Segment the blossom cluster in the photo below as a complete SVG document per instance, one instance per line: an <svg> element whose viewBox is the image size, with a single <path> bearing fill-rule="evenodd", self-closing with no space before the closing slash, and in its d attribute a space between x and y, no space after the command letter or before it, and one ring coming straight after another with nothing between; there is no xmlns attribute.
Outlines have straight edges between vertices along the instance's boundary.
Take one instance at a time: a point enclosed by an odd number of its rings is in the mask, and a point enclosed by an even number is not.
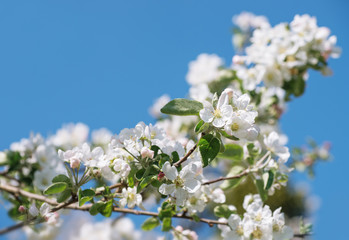
<svg viewBox="0 0 349 240"><path fill-rule="evenodd" d="M291 228L285 225L284 213L281 213L281 208L276 209L273 213L270 209L269 206L265 205L263 207L263 203L259 195L247 195L244 200L243 207L246 211L242 217L237 214L231 214L228 219L222 218L221 217L220 221L228 223L228 226L219 225L222 232L221 234L224 239L235 240L255 239L264 240L280 240L291 239L293 236L293 232ZM231 206L230 210L234 210L234 206Z"/></svg>
<svg viewBox="0 0 349 240"><path fill-rule="evenodd" d="M0 179L2 183L23 188L41 197L29 197L19 204L11 196L7 196L14 205L10 212L14 212L15 219L32 219L36 223L45 222L40 235L27 227L28 238L38 239L53 236L62 223L56 210L49 205L56 206L60 203L73 204L75 209L89 210L91 215L101 214L109 218L113 211L151 215L142 225L142 230L150 230L162 224L162 231L171 232L174 239L196 240L199 236L191 229L184 230L183 226L172 227L172 217L183 218L217 224L224 239L240 239L284 240L293 238L293 230L285 224L285 218L280 207L273 211L264 202L279 189L287 184L289 174L294 168L299 169L307 165L312 166L316 159L329 159L328 146L314 147L313 151L299 150L299 159L292 165L288 162L290 155L286 137L279 128L279 120L292 96L303 95L308 68L318 70L326 75L330 72L327 63L329 57L338 57L340 52L336 44L336 36L330 36L329 29L317 26L316 19L307 15L296 15L291 23L282 23L272 27L266 18L246 12L232 18L237 27L233 42L240 54L233 57L231 66L225 67L223 59L214 54L201 54L189 64L187 81L190 85L189 94L190 99L170 99L166 94L159 98L150 109L150 113L158 120L154 125L140 122L133 128L126 128L115 134L104 128L92 132L89 140L89 128L81 123L65 125L53 135L45 138L38 134L12 144L9 150L0 153L0 165L5 165ZM121 218L114 222L86 223L72 239L140 239L140 234L129 219ZM244 213L239 215L236 207L224 205L235 193L234 188L240 184L250 184L260 195L246 195L243 205ZM214 214L219 220L204 220L199 218L210 210L213 204ZM157 213L143 212L132 208L142 209L154 207L154 200L159 207ZM55 199L44 198L40 195L50 196Z"/></svg>

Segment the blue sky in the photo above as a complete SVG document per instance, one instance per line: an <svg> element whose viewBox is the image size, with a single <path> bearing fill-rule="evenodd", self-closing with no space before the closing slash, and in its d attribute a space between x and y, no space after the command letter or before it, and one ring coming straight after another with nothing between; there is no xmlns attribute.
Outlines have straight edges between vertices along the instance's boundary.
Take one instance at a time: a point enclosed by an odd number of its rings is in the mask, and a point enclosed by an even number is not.
<svg viewBox="0 0 349 240"><path fill-rule="evenodd" d="M0 134L0 149L8 148L11 142L27 137L31 131L47 134L55 132L64 122L84 122L93 129L106 127L117 133L124 127L132 127L139 121L152 122L147 110L154 99L165 93L169 94L172 98L185 96L189 88L185 80L188 63L201 53L217 53L229 64L234 53L231 43L232 16L244 10L267 16L272 24L291 20L295 14L308 13L317 17L319 25L329 27L338 38L338 45L344 49L340 59L329 61L335 75L326 78L317 73L311 72L306 94L290 104L289 109L282 119L282 128L289 137L289 146L304 144L307 135L319 141L330 140L333 144L334 162L319 165L316 169L317 177L309 182L313 193L322 198L321 208L316 215L315 239L328 239L332 237L343 237L346 231L347 216L349 211L344 204L349 201L348 176L347 171L349 164L346 158L347 138L348 131L346 125L349 119L347 92L349 86L347 74L349 35L347 24L349 20L349 4L346 0L288 1L135 1L0 1L0 106L1 115ZM1 227L10 223L1 221Z"/></svg>

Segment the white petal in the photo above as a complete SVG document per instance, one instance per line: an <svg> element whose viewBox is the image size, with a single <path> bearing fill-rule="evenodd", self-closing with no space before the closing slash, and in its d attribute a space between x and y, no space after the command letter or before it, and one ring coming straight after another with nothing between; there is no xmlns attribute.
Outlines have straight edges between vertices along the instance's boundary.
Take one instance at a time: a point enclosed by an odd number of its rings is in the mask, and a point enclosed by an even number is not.
<svg viewBox="0 0 349 240"><path fill-rule="evenodd" d="M211 106L207 107L206 107L199 112L201 119L205 122L212 122L212 121L214 117L213 113L214 111L213 107Z"/></svg>
<svg viewBox="0 0 349 240"><path fill-rule="evenodd" d="M187 198L188 194L184 189L178 188L177 187L175 194L176 200L176 204L180 206L184 205L184 203Z"/></svg>
<svg viewBox="0 0 349 240"><path fill-rule="evenodd" d="M198 180L194 179L189 179L184 181L184 185L186 189L189 193L193 193L197 191L200 188L201 184Z"/></svg>
<svg viewBox="0 0 349 240"><path fill-rule="evenodd" d="M175 184L162 184L159 189L159 192L164 195L168 195L172 194L175 190Z"/></svg>
<svg viewBox="0 0 349 240"><path fill-rule="evenodd" d="M178 173L176 167L172 166L171 165L169 162L165 162L165 163L162 168L162 173L163 171L165 175L169 180L174 181L178 175Z"/></svg>

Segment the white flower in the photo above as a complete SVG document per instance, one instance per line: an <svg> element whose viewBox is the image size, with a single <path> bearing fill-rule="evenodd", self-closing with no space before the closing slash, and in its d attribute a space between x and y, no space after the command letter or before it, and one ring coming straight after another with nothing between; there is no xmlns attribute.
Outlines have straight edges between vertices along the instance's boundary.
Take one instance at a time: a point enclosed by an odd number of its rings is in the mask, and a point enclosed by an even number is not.
<svg viewBox="0 0 349 240"><path fill-rule="evenodd" d="M273 240L280 240L291 239L293 236L293 231L291 227L285 226L284 214L282 213L281 212L281 207L280 207L273 212L273 227L272 225L273 231Z"/></svg>
<svg viewBox="0 0 349 240"><path fill-rule="evenodd" d="M266 145L267 149L273 153L278 156L285 161L287 161L290 156L290 155L289 151L287 147L281 145L279 141L279 134L274 131L268 135L268 137L265 136L264 139L264 144Z"/></svg>
<svg viewBox="0 0 349 240"><path fill-rule="evenodd" d="M113 162L114 166L113 167L114 171L118 172L122 178L126 179L128 177L129 173L131 170L131 168L127 162L122 159L115 159Z"/></svg>
<svg viewBox="0 0 349 240"><path fill-rule="evenodd" d="M164 95L163 95L157 99L155 101L151 108L149 109L149 113L155 118L160 118L162 115L161 111L160 111L162 107L163 107L170 101L170 97L166 94Z"/></svg>
<svg viewBox="0 0 349 240"><path fill-rule="evenodd" d="M57 130L56 134L49 138L49 143L51 143L56 146L65 148L66 149L70 149L68 148L79 146L86 141L88 137L89 129L85 124L81 123L74 124L72 123L70 124L64 125L61 129Z"/></svg>
<svg viewBox="0 0 349 240"><path fill-rule="evenodd" d="M162 184L159 189L159 192L164 195L174 194L176 201L176 205L182 206L187 198L189 193L194 193L199 189L201 185L199 181L195 177L195 171L191 168L196 168L196 165L187 165L181 170L179 175L177 169L168 162L166 162L162 168L162 172L165 174L166 178L173 182L172 184Z"/></svg>
<svg viewBox="0 0 349 240"><path fill-rule="evenodd" d="M235 240L244 240L245 238L243 226L243 223L238 215L234 214L233 214L229 217L228 222L228 223L231 229L231 231L227 232L224 237L224 239Z"/></svg>
<svg viewBox="0 0 349 240"><path fill-rule="evenodd" d="M126 205L130 208L134 208L137 204L137 206L141 206L142 202L142 196L139 194L137 194L137 187L133 187L133 188L128 187L127 189L125 188L123 188L121 195L122 197L119 202L120 205L123 209Z"/></svg>
<svg viewBox="0 0 349 240"><path fill-rule="evenodd" d="M198 240L198 236L195 232L188 229L184 230L182 226L177 226L172 232L174 240Z"/></svg>
<svg viewBox="0 0 349 240"><path fill-rule="evenodd" d="M92 141L92 143L95 145L106 146L110 141L112 137L112 134L108 129L104 128L100 128L102 129L94 130L91 135Z"/></svg>
<svg viewBox="0 0 349 240"><path fill-rule="evenodd" d="M7 156L5 152L0 152L0 164L4 164L7 160Z"/></svg>
<svg viewBox="0 0 349 240"><path fill-rule="evenodd" d="M189 65L189 69L188 73L186 77L188 83L192 85L197 85L201 83L207 83L212 81L216 79L219 75L219 67L223 65L223 60L216 55L214 54L208 55L210 54L200 54L195 61L190 62Z"/></svg>
<svg viewBox="0 0 349 240"><path fill-rule="evenodd" d="M212 121L212 125L218 128L224 127L227 121L231 118L233 113L233 109L231 105L229 105L229 96L227 92L223 92L219 98L217 105L215 110L212 105L212 104L206 101L204 103L204 107L199 113L201 118L204 122L211 123Z"/></svg>

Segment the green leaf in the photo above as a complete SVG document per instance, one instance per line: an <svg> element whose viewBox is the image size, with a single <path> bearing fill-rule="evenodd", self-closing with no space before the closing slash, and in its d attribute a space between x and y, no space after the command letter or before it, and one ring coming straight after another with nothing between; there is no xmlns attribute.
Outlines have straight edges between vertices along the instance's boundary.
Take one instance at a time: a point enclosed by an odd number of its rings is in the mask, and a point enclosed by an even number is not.
<svg viewBox="0 0 349 240"><path fill-rule="evenodd" d="M263 174L263 178L265 186L264 185L265 190L271 189L270 188L272 185L274 181L274 172L270 170L270 171L267 172Z"/></svg>
<svg viewBox="0 0 349 240"><path fill-rule="evenodd" d="M141 225L142 230L147 231L149 231L160 225L160 222L158 218L154 217L151 217L146 220L145 221L142 225L142 227Z"/></svg>
<svg viewBox="0 0 349 240"><path fill-rule="evenodd" d="M108 217L110 217L112 213L113 203L112 199L107 202L103 203L103 205L98 208L98 212L100 212L103 216Z"/></svg>
<svg viewBox="0 0 349 240"><path fill-rule="evenodd" d="M57 183L61 182L65 183L69 186L73 185L71 183L71 182L70 178L68 176L61 174L56 176L52 179L52 183Z"/></svg>
<svg viewBox="0 0 349 240"><path fill-rule="evenodd" d="M240 161L243 160L243 149L240 145L234 144L226 144L225 147L225 152L218 155L220 156L217 157L221 158L228 159L236 161Z"/></svg>
<svg viewBox="0 0 349 240"><path fill-rule="evenodd" d="M211 134L206 135L202 136L198 143L199 149L202 157L203 163L203 167L205 167L216 157L220 150L220 141Z"/></svg>
<svg viewBox="0 0 349 240"><path fill-rule="evenodd" d="M183 116L192 115L198 115L199 111L203 108L203 104L199 102L194 100L182 99L174 99L165 105L161 110L162 113L166 114Z"/></svg>
<svg viewBox="0 0 349 240"><path fill-rule="evenodd" d="M59 193L63 191L67 188L67 184L63 182L57 182L59 183L54 183L47 188L45 189L43 193L46 195L49 195Z"/></svg>
<svg viewBox="0 0 349 240"><path fill-rule="evenodd" d="M240 177L242 178L238 178L229 180L222 181L224 182L219 186L224 190L225 190L236 187L244 178L245 177ZM233 166L227 175L227 177L230 177L235 176L240 173L245 169L244 167L239 165L234 165L236 166Z"/></svg>
<svg viewBox="0 0 349 240"><path fill-rule="evenodd" d="M132 187L130 188L134 187L134 176L130 174L129 173L128 179L128 183L129 187Z"/></svg>
<svg viewBox="0 0 349 240"><path fill-rule="evenodd" d="M82 191L83 190L79 189L78 199L79 203L79 206L81 206L87 202L91 200L92 200L95 195L95 192L94 191L90 189L86 189Z"/></svg>
<svg viewBox="0 0 349 240"><path fill-rule="evenodd" d="M142 178L146 170L147 169L142 168L136 172L135 176L138 181L140 181Z"/></svg>
<svg viewBox="0 0 349 240"><path fill-rule="evenodd" d="M154 158L158 155L158 151L161 149L157 146L156 145L152 145L150 149L153 151L154 151Z"/></svg>
<svg viewBox="0 0 349 240"><path fill-rule="evenodd" d="M100 212L98 210L102 205L103 207L104 203L100 201L98 202L97 202L94 204L92 206L89 211L91 215L95 216L96 215Z"/></svg>
<svg viewBox="0 0 349 240"><path fill-rule="evenodd" d="M60 193L57 197L57 202L60 203L65 202L71 195L71 189L65 189L64 191Z"/></svg>
<svg viewBox="0 0 349 240"><path fill-rule="evenodd" d="M172 163L175 163L180 160L180 158L177 152L175 150L174 153L173 151L171 155L172 157Z"/></svg>
<svg viewBox="0 0 349 240"><path fill-rule="evenodd" d="M172 218L168 217L167 217L163 219L162 224L162 231L167 232L165 231L170 231L172 227Z"/></svg>
<svg viewBox="0 0 349 240"><path fill-rule="evenodd" d="M191 216L195 222L200 222L200 217L198 215L195 214L191 215Z"/></svg>
<svg viewBox="0 0 349 240"><path fill-rule="evenodd" d="M198 133L199 131L199 130L204 123L203 119L202 121L201 119L196 125L194 129L195 133Z"/></svg>
<svg viewBox="0 0 349 240"><path fill-rule="evenodd" d="M139 192L151 183L153 179L152 180L153 176L152 175L148 175L150 176L145 177L139 184L137 188L137 192Z"/></svg>
<svg viewBox="0 0 349 240"><path fill-rule="evenodd" d="M240 139L234 136L232 136L228 134L224 131L220 131L220 132L222 135L223 136L226 138L228 138L228 139L237 141Z"/></svg>
<svg viewBox="0 0 349 240"><path fill-rule="evenodd" d="M226 218L227 219L229 218L231 214L236 213L236 211L234 211L230 210L228 206L223 204L223 205L216 206L214 209L214 212L215 216L220 217Z"/></svg>
<svg viewBox="0 0 349 240"><path fill-rule="evenodd" d="M268 194L264 187L264 183L263 179L256 179L255 181L258 191L263 202L265 202L268 198Z"/></svg>

